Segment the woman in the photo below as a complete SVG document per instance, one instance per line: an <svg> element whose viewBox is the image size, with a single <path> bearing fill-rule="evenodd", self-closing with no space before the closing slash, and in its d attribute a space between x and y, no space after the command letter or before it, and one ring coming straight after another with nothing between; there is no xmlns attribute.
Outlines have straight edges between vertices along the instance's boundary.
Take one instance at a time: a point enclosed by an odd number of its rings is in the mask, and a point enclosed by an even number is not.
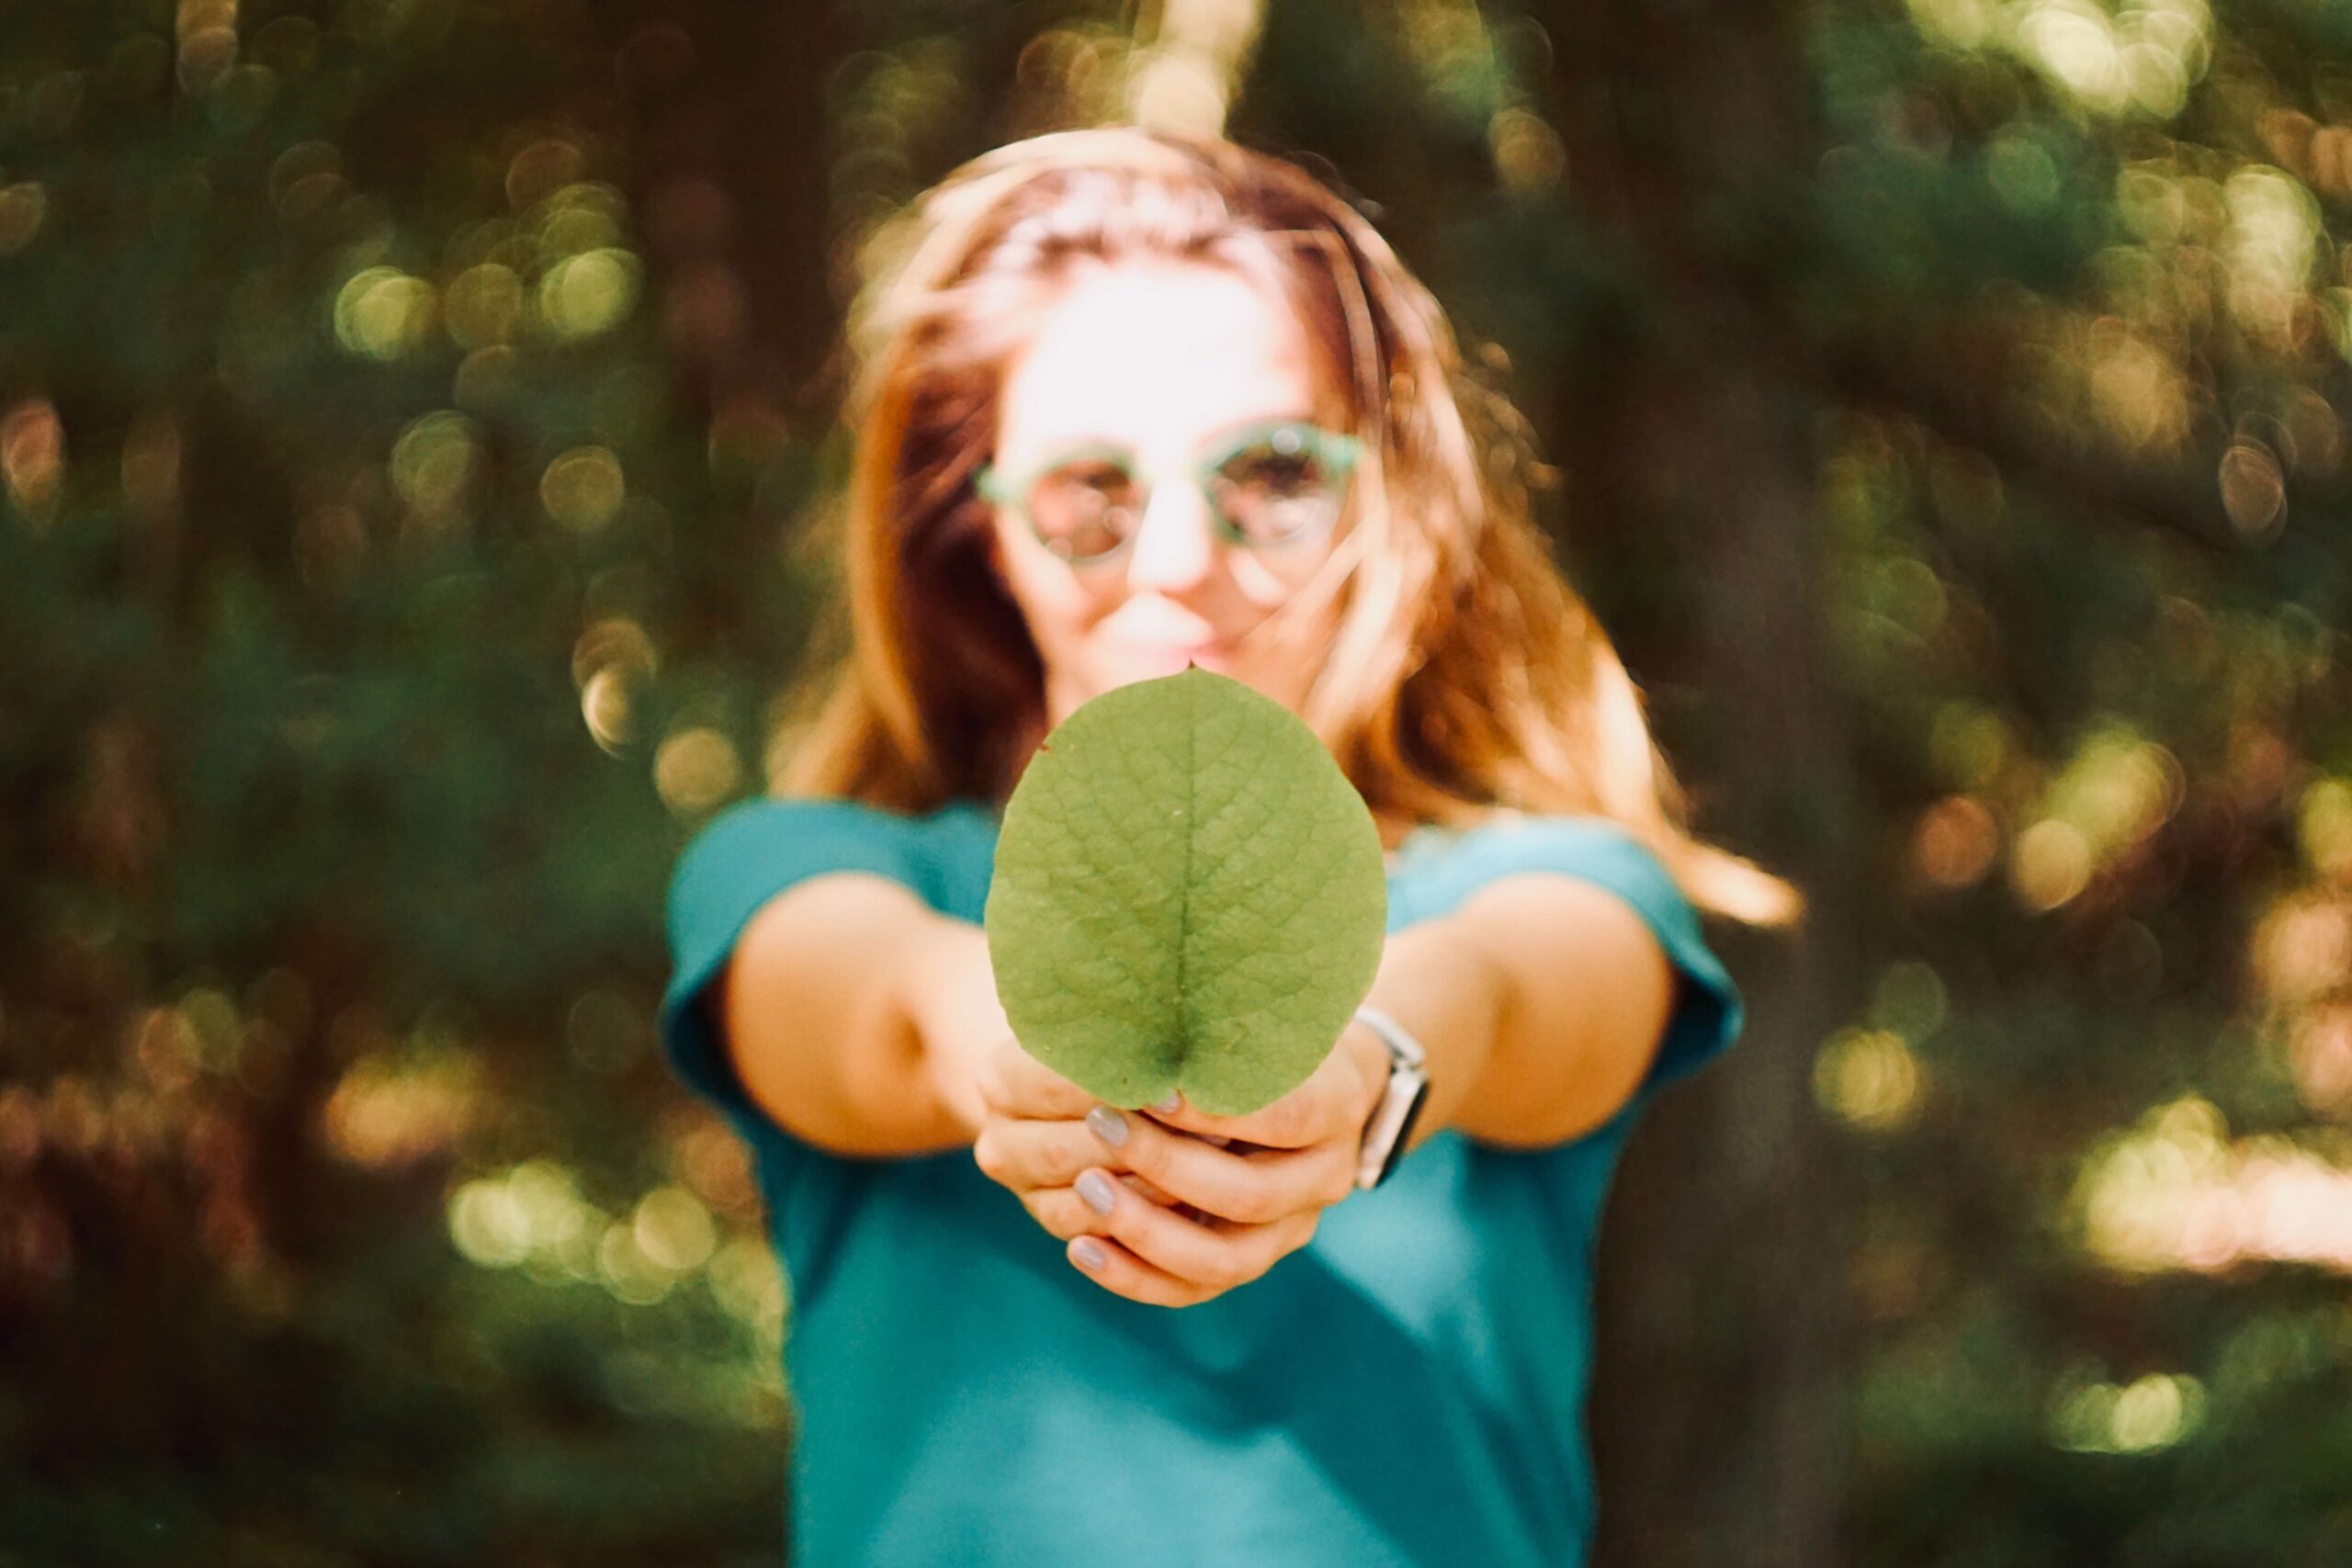
<svg viewBox="0 0 2352 1568"><path fill-rule="evenodd" d="M1740 1003L1700 933L1693 907L1769 920L1793 908L1784 884L1685 834L1627 676L1530 524L1506 417L1467 391L1440 310L1357 213L1296 168L1234 146L1109 130L1053 134L999 150L958 172L912 210L857 311L856 455L844 513L852 653L792 746L781 798L734 807L697 836L671 887L674 974L662 1021L677 1067L751 1141L794 1301L788 1362L798 1415L790 1520L797 1560L817 1563L1545 1563L1581 1561L1593 1517L1582 1417L1589 1359L1589 1259L1607 1176L1641 1104L1733 1039ZM1353 1177L1393 1053L1373 1022L1352 1022L1306 1084L1252 1117L1103 1108L1023 1053L996 1001L981 920L1001 804L1042 736L1090 696L1194 662L1285 703L1322 737L1370 807L1390 855L1390 934L1368 1002L1426 1051L1429 1098L1391 1179L1363 1190Z"/></svg>

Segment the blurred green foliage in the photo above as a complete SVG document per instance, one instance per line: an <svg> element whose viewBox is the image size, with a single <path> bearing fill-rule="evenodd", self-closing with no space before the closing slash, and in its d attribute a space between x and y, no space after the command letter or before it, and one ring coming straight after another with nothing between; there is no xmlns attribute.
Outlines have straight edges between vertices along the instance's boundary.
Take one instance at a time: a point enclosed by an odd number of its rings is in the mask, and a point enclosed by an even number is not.
<svg viewBox="0 0 2352 1568"><path fill-rule="evenodd" d="M610 47L547 6L12 6L0 30L0 143L11 212L35 205L0 257L8 509L0 524L0 837L6 1097L0 1561L46 1562L604 1562L772 1558L781 1511L781 1284L756 1242L752 1193L730 1141L674 1103L650 1039L662 883L684 829L654 788L648 737L748 728L760 667L662 668L686 592L742 563L698 561L696 518L738 504L770 469L716 452L673 403L630 233L622 152L570 113ZM742 765L725 750L672 765L673 796L741 788ZM509 1175L552 1169L574 1203L511 1201ZM780 575L748 591L783 637L789 585Z"/></svg>
<svg viewBox="0 0 2352 1568"><path fill-rule="evenodd" d="M1145 54L1113 5L729 6L649 0L0 0L0 1563L625 1563L774 1560L790 1423L776 1359L788 1314L741 1150L671 1087L651 1042L663 876L694 826L768 775L774 695L803 658L829 573L792 551L839 466L822 348L873 223L964 156L1018 133L1114 116ZM2335 0L1963 0L1581 9L1456 0L1271 0L1240 71L1233 130L1339 175L1435 287L1570 480L1545 504L1713 823L1760 786L1724 748L1702 606L1777 589L1726 577L1746 556L1659 547L1698 468L1791 478L1807 498L1803 615L1828 671L1861 859L1812 939L1849 952L1864 982L1802 1066L1839 1180L1794 1196L1841 1216L1832 1258L1854 1459L1835 1500L1855 1561L1895 1564L2343 1562L2352 1547L2352 733L2345 429L2352 336L2352 9ZM1712 28L1756 56L1731 87L1685 41ZM1750 847L1784 855L1829 829L1799 806ZM1783 1303L1743 1303L1742 1344L1770 1359ZM1720 537L1795 549L1735 516Z"/></svg>

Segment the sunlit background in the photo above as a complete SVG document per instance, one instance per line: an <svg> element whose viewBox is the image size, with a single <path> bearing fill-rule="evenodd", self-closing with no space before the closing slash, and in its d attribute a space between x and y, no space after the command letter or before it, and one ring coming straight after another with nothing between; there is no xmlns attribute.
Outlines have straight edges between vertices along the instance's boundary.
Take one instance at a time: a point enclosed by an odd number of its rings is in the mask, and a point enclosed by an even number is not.
<svg viewBox="0 0 2352 1568"><path fill-rule="evenodd" d="M671 1083L652 1037L665 874L695 826L776 775L783 688L838 645L820 610L839 578L809 543L843 468L837 329L881 220L963 158L1021 133L1117 118L1232 134L1303 159L1357 199L1453 310L1477 374L1527 412L1545 458L1543 516L1623 649L1706 829L1797 877L1816 908L1797 938L1718 933L1755 1010L1741 1050L1664 1105L1628 1161L1605 1254L1599 1439L1608 1564L2313 1564L2352 1562L2352 4L2345 0L1700 0L1676 6L1342 0L730 5L718 0L0 0L0 1564L636 1564L775 1561L791 1425L778 1359L792 1320L742 1149Z"/></svg>

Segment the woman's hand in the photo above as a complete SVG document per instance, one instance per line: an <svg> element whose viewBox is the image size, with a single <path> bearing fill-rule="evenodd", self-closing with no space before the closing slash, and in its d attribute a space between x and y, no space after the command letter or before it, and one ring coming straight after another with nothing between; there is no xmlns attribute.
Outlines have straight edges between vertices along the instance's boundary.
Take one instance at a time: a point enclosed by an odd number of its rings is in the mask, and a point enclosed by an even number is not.
<svg viewBox="0 0 2352 1568"><path fill-rule="evenodd" d="M1043 1228L1069 1243L1069 1259L1114 1292L1150 1304L1192 1306L1255 1279L1313 1236L1322 1211L1352 1192L1361 1134L1388 1076L1387 1050L1369 1032L1351 1023L1314 1075L1284 1098L1245 1117L1215 1117L1181 1104L1137 1114L1104 1106L1034 1059L1009 1036L988 1055L978 1077L987 1116L973 1146L980 1169L1014 1191Z"/></svg>

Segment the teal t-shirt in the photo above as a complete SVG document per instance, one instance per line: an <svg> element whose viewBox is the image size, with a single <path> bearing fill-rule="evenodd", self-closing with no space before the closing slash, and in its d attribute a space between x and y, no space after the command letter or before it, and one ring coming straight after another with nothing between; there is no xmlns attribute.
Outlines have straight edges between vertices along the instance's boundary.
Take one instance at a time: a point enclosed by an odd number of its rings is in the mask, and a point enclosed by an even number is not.
<svg viewBox="0 0 2352 1568"><path fill-rule="evenodd" d="M1622 897L1646 920L1681 976L1679 998L1656 1066L1626 1110L1587 1136L1544 1151L1499 1151L1442 1129L1407 1156L1386 1183L1327 1210L1312 1240L1253 1282L1187 1309L1139 1304L1097 1286L967 1150L888 1161L835 1156L788 1134L750 1101L700 999L754 911L804 877L854 868L900 882L941 913L978 923L991 875L998 813L968 800L917 818L842 800L746 802L713 819L683 853L669 891L668 929L674 967L660 1021L675 1069L749 1141L792 1303L786 1362L797 1418L787 1525L793 1561L818 1568L1036 1568L1046 1564L1458 1565L1560 1568L1584 1562L1595 1512L1586 1436L1594 1243L1606 1185L1632 1123L1657 1087L1702 1065L1738 1033L1741 1001L1688 903L1655 856L1613 822L1574 817L1520 817L1415 833L1390 868L1390 932L1445 913L1497 876L1536 868L1586 880Z"/></svg>

